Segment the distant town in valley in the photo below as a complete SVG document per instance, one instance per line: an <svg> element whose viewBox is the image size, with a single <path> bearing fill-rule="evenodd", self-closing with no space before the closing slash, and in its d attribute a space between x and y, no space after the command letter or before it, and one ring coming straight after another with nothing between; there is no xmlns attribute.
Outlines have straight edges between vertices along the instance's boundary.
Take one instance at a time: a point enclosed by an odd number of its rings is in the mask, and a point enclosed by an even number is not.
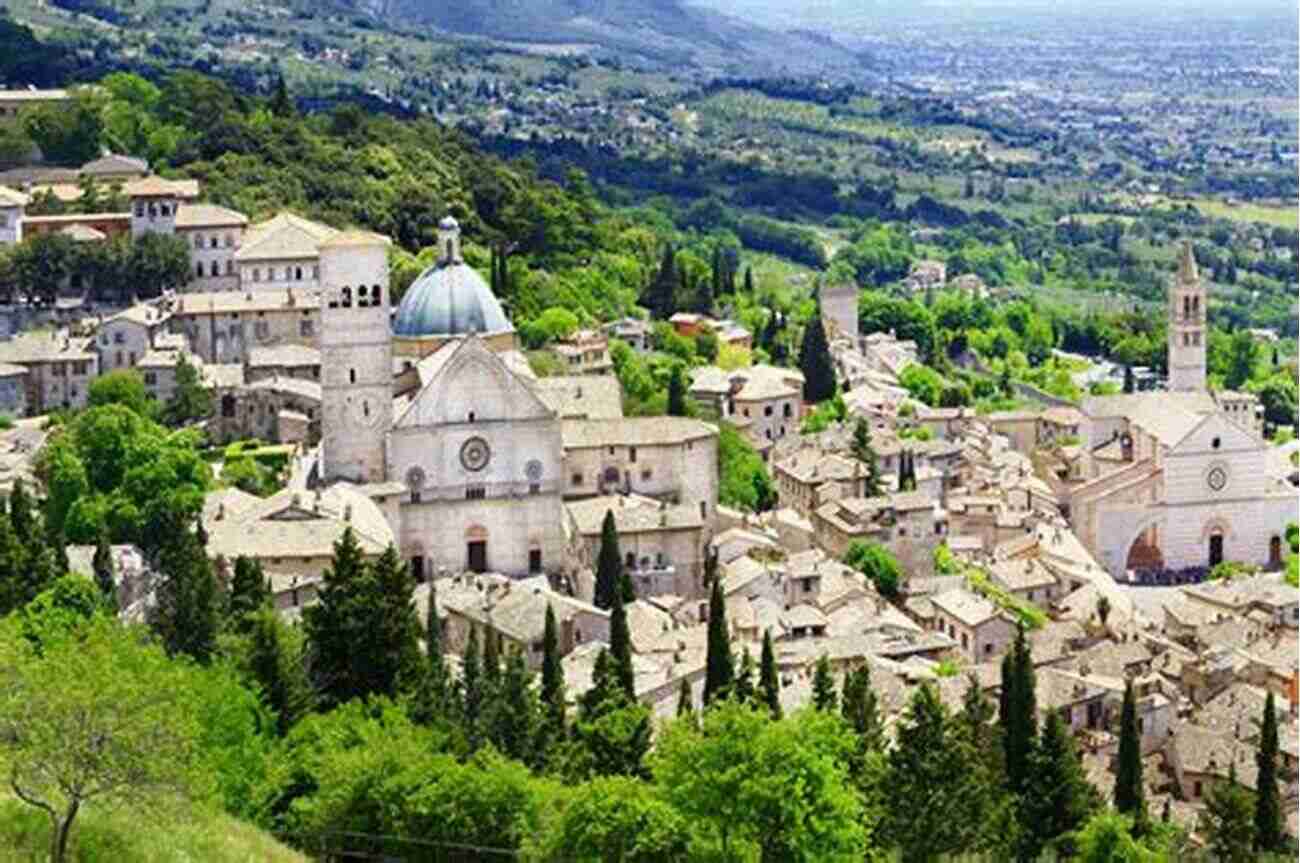
<svg viewBox="0 0 1300 863"><path fill-rule="evenodd" d="M1300 816L1300 476L1296 14L1274 3L1055 10L1033 0L974 5L627 0L512 4L271 0L5 0L0 9L0 736L12 796L0 801L0 850L17 859L604 861L942 860L1227 861L1295 859Z"/></svg>

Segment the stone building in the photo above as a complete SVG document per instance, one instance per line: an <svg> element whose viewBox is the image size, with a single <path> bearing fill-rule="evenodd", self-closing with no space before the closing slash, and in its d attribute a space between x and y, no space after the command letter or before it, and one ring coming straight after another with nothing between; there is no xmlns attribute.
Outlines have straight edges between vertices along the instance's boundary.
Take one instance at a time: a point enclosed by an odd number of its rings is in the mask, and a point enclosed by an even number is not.
<svg viewBox="0 0 1300 863"><path fill-rule="evenodd" d="M578 330L569 337L551 344L548 349L564 366L567 373L571 375L582 374L605 374L612 371L613 365L610 358L608 339L598 330Z"/></svg>
<svg viewBox="0 0 1300 863"><path fill-rule="evenodd" d="M29 202L29 198L23 193L0 186L0 246L15 244L21 242L23 235L23 223L25 215L25 208Z"/></svg>
<svg viewBox="0 0 1300 863"><path fill-rule="evenodd" d="M934 550L945 541L948 526L945 514L936 506L935 499L922 492L903 492L869 498L855 497L826 502L811 515L817 545L831 555L840 559L854 541L881 544L899 561L904 571L910 575L927 576L934 573Z"/></svg>
<svg viewBox="0 0 1300 863"><path fill-rule="evenodd" d="M686 597L698 597L704 595L703 576L707 523L697 508L686 504L673 504L634 494L588 498L566 503L569 555L575 569L595 570L601 542L602 527L606 513L613 513L625 570L631 579L638 596L672 595Z"/></svg>
<svg viewBox="0 0 1300 863"><path fill-rule="evenodd" d="M89 384L99 375L97 354L94 349L93 337L71 335L65 330L50 332L32 332L19 334L6 341L0 341L0 364L20 366L26 369L26 410L34 416L58 408L81 408L87 405Z"/></svg>
<svg viewBox="0 0 1300 863"><path fill-rule="evenodd" d="M802 374L799 370L759 365L730 371L711 366L693 370L693 381L688 392L696 401L745 432L758 447L765 458L773 443L798 431L803 412L802 388L804 383Z"/></svg>
<svg viewBox="0 0 1300 863"><path fill-rule="evenodd" d="M170 313L170 327L173 332L184 334L189 340L193 352L208 364L244 363L253 348L294 344L317 348L320 329L320 295L293 288L278 290L223 291L174 295L164 300L163 310Z"/></svg>
<svg viewBox="0 0 1300 863"><path fill-rule="evenodd" d="M236 263L236 256L241 247L248 221L244 214L216 205L178 201L175 222L175 235L184 241L189 248L192 274L186 290L201 291L216 291L239 290L240 278Z"/></svg>
<svg viewBox="0 0 1300 863"><path fill-rule="evenodd" d="M705 519L711 519L716 511L718 496L717 458L718 432L714 426L685 417L636 417L613 419L565 420L562 426L565 472L563 493L566 498L578 498L595 495L634 494L690 505Z"/></svg>
<svg viewBox="0 0 1300 863"><path fill-rule="evenodd" d="M774 458L772 470L781 504L793 508L806 518L811 518L814 512L828 501L865 495L866 474L862 463L851 457L822 451L818 448L804 447L784 458Z"/></svg>
<svg viewBox="0 0 1300 863"><path fill-rule="evenodd" d="M283 211L269 220L248 227L234 255L235 266L238 272L238 286L245 291L293 291L300 294L314 292L320 287L320 246L338 233L336 229Z"/></svg>
<svg viewBox="0 0 1300 863"><path fill-rule="evenodd" d="M972 663L988 662L1001 656L1015 638L1016 625L1001 611L989 601L963 588L954 588L933 596L930 600L934 608L936 628L958 642L965 659Z"/></svg>
<svg viewBox="0 0 1300 863"><path fill-rule="evenodd" d="M141 358L154 348L156 337L166 331L170 314L161 304L149 303L138 303L104 320L99 324L95 340L101 374L136 367Z"/></svg>
<svg viewBox="0 0 1300 863"><path fill-rule="evenodd" d="M859 323L858 307L860 290L856 284L851 283L822 289L820 296L822 316L830 339L840 336L849 338L855 345L858 341Z"/></svg>
<svg viewBox="0 0 1300 863"><path fill-rule="evenodd" d="M27 379L28 371L25 367L8 363L0 363L0 413L12 418L22 417L28 415L28 404L27 400L28 388Z"/></svg>
<svg viewBox="0 0 1300 863"><path fill-rule="evenodd" d="M285 344L262 347L254 347L249 350L245 366L245 378L250 383L270 378L292 378L301 380L320 381L321 354L317 348L296 344Z"/></svg>

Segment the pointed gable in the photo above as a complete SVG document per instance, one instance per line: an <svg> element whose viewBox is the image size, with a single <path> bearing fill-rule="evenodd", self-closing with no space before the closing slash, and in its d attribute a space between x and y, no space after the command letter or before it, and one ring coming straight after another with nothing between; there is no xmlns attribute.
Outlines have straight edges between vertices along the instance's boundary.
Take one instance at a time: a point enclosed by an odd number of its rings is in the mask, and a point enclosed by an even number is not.
<svg viewBox="0 0 1300 863"><path fill-rule="evenodd" d="M513 371L502 358L490 350L482 340L472 336L450 342L420 362L418 368L422 388L395 424L394 428L411 428L470 422L514 421L552 418L556 415L535 393L525 378Z"/></svg>
<svg viewBox="0 0 1300 863"><path fill-rule="evenodd" d="M1250 433L1221 413L1213 413L1206 415L1189 431L1170 448L1171 455L1200 454L1209 454L1220 452L1258 451L1265 445Z"/></svg>

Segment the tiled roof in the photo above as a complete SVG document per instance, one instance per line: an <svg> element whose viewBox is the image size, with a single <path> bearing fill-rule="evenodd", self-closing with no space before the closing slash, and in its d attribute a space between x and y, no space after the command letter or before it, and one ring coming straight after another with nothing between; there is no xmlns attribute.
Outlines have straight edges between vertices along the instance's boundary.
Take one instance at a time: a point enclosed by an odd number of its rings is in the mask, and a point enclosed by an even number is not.
<svg viewBox="0 0 1300 863"><path fill-rule="evenodd" d="M322 388L320 382L285 376L264 379L245 385L246 390L263 390L287 393L316 402L320 401L322 397Z"/></svg>
<svg viewBox="0 0 1300 863"><path fill-rule="evenodd" d="M200 292L181 294L176 297L172 312L177 315L217 313L222 314L280 310L293 311L308 311L320 308L320 300L318 292L288 289L282 290L276 289L266 289L251 291L230 291ZM294 302L289 302L291 296Z"/></svg>
<svg viewBox="0 0 1300 863"><path fill-rule="evenodd" d="M335 228L285 212L279 214L267 221L252 226L245 237L243 247L235 254L238 261L253 261L314 258L318 256L320 244L339 234Z"/></svg>
<svg viewBox="0 0 1300 863"><path fill-rule="evenodd" d="M1202 775L1210 775L1227 778L1231 767L1235 766L1236 780L1246 788L1255 789L1258 771L1255 761L1255 748L1231 735L1185 723L1175 729L1169 744L1177 761L1187 773Z"/></svg>
<svg viewBox="0 0 1300 863"><path fill-rule="evenodd" d="M563 446L567 449L613 446L640 446L673 445L708 438L717 438L717 427L693 419L682 417L658 416L610 419L566 420L562 423Z"/></svg>
<svg viewBox="0 0 1300 863"><path fill-rule="evenodd" d="M620 534L660 530L687 529L697 529L704 526L698 508L687 504L673 505L637 495L614 495L567 502L565 507L579 532L588 536L600 534L606 512L613 512L617 529Z"/></svg>
<svg viewBox="0 0 1300 863"><path fill-rule="evenodd" d="M70 337L65 333L35 332L19 333L6 341L0 341L0 362L19 365L29 363L61 361L80 361L93 359L96 355L93 351L93 337Z"/></svg>
<svg viewBox="0 0 1300 863"><path fill-rule="evenodd" d="M533 383L533 389L541 400L562 419L613 419L622 418L622 391L618 379L611 375L584 375L580 376L555 376L538 378Z"/></svg>
<svg viewBox="0 0 1300 863"><path fill-rule="evenodd" d="M203 203L187 203L179 206L174 223L178 229L195 228L244 226L249 223L247 217L236 211L216 205Z"/></svg>
<svg viewBox="0 0 1300 863"><path fill-rule="evenodd" d="M79 173L92 175L99 174L113 174L133 172L148 174L149 168L148 162L143 159L120 154L109 153L82 165Z"/></svg>
<svg viewBox="0 0 1300 863"><path fill-rule="evenodd" d="M999 611L991 602L963 588L954 588L931 597L931 602L938 611L945 613L968 626L978 626L999 616Z"/></svg>
<svg viewBox="0 0 1300 863"><path fill-rule="evenodd" d="M1032 590L1056 585L1057 578L1041 564L1032 559L998 561L988 566L992 577L1009 591Z"/></svg>
<svg viewBox="0 0 1300 863"><path fill-rule="evenodd" d="M318 348L294 344L284 344L282 345L252 347L248 353L248 363L250 367L286 367L319 366L321 362L321 354Z"/></svg>
<svg viewBox="0 0 1300 863"><path fill-rule="evenodd" d="M335 543L350 526L364 554L378 555L394 540L392 531L378 506L365 495L344 484L338 484L317 493L288 488L266 499L240 507L234 513L228 508L222 517L204 521L209 536L208 551L211 556L223 555L229 560L241 554L259 557L330 557Z"/></svg>
<svg viewBox="0 0 1300 863"><path fill-rule="evenodd" d="M181 197L180 189L175 182L155 175L152 175L126 183L122 190L129 197Z"/></svg>

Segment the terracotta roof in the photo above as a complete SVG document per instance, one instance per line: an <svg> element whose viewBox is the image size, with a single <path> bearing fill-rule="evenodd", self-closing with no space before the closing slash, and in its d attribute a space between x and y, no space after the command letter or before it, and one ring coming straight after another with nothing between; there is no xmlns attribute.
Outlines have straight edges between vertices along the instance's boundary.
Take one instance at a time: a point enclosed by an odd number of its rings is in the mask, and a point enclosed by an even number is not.
<svg viewBox="0 0 1300 863"><path fill-rule="evenodd" d="M143 159L119 154L109 153L82 165L79 171L83 174L116 174L132 172L147 174L149 170L148 162Z"/></svg>

